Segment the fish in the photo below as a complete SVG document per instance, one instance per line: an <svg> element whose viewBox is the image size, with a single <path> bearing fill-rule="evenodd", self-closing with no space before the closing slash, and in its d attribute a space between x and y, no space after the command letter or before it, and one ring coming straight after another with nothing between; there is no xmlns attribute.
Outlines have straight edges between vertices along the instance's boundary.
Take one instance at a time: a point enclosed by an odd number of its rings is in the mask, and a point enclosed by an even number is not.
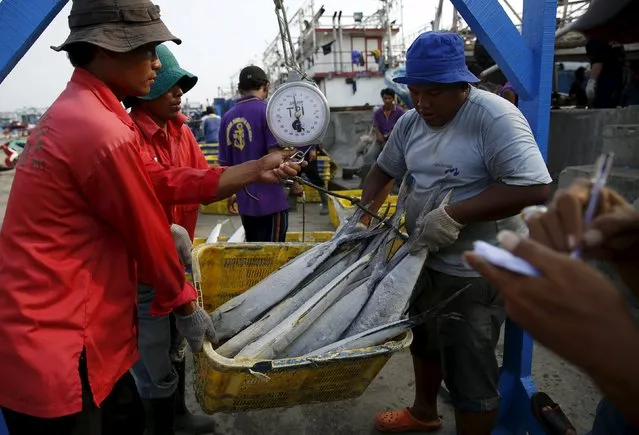
<svg viewBox="0 0 639 435"><path fill-rule="evenodd" d="M278 357L284 349L310 326L314 322L340 297L356 275L372 260L372 254L368 254L360 259L350 266L321 290L315 294L301 306L265 335L243 349L237 354L236 358L273 359Z"/></svg>
<svg viewBox="0 0 639 435"><path fill-rule="evenodd" d="M409 253L413 241L421 235L416 230L399 249L395 255L398 260L388 272L380 281L359 315L345 333L344 337L352 336L385 324L403 319L405 314L414 295L415 288L429 254L427 249L422 249L413 254ZM418 217L418 228L426 215L431 211L431 207L427 204ZM452 189L442 201L441 205L448 204L452 195ZM438 194L434 191L433 195Z"/></svg>
<svg viewBox="0 0 639 435"><path fill-rule="evenodd" d="M218 241L219 235L220 235L222 226L228 222L229 220L227 219L215 225L206 240L206 244L216 243Z"/></svg>
<svg viewBox="0 0 639 435"><path fill-rule="evenodd" d="M338 340L344 332L350 325L368 299L372 290L384 274L384 265L385 253L380 250L374 258L373 262L361 274L368 273L363 279L357 280L345 290L344 295L332 305L294 341L282 352L282 357L296 357L325 346Z"/></svg>
<svg viewBox="0 0 639 435"><path fill-rule="evenodd" d="M230 359L248 345L260 338L279 324L318 292L328 285L358 259L361 255L361 247L356 246L348 249L341 255L335 255L328 259L325 264L321 266L322 272L313 274L301 288L279 303L258 320L231 338L216 350L217 353ZM338 261L330 261L337 257Z"/></svg>
<svg viewBox="0 0 639 435"><path fill-rule="evenodd" d="M229 239L227 243L242 243L246 241L246 237L245 230L243 226L240 226L232 235Z"/></svg>
<svg viewBox="0 0 639 435"><path fill-rule="evenodd" d="M330 198L333 203L334 207L338 219L339 225L338 223L337 231L339 231L345 226L348 221L348 219L345 208L341 204L336 197L332 196Z"/></svg>
<svg viewBox="0 0 639 435"><path fill-rule="evenodd" d="M397 236L389 228L374 239L364 253L376 252L374 259L364 271L369 277L359 285L345 292L343 296L327 309L325 313L291 344L283 353L283 357L292 357L299 356L334 342L340 338L358 315L369 299L378 282L401 260L396 253L388 264L386 249L380 249L382 244L389 244L397 240ZM414 186L411 179L405 178L401 185L394 215L389 219L387 228L391 227L397 227L404 214L408 196L412 193Z"/></svg>
<svg viewBox="0 0 639 435"><path fill-rule="evenodd" d="M360 333L343 339L312 352L303 356L309 358L316 355L323 355L353 349L364 349L373 346L382 345L408 331L426 322L428 319L438 315L441 310L471 286L467 285L443 301L430 308L426 311L414 317L399 320L378 326ZM462 316L453 312L444 317L454 320L463 320Z"/></svg>
<svg viewBox="0 0 639 435"><path fill-rule="evenodd" d="M356 222L352 221L344 225L331 240L317 245L295 258L261 281L248 290L223 304L210 314L216 333L216 342L222 342L234 336L240 331L248 326L289 295L310 276L338 249L348 243L367 238L379 231L377 228L359 232L354 230Z"/></svg>

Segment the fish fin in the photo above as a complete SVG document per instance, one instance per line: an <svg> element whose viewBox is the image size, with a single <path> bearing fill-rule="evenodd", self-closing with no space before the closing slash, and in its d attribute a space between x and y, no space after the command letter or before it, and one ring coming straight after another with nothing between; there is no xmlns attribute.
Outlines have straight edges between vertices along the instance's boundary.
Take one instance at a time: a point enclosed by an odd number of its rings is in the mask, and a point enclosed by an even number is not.
<svg viewBox="0 0 639 435"><path fill-rule="evenodd" d="M453 189L451 189L446 195L442 201L440 205L440 207L442 207L448 205L452 197Z"/></svg>

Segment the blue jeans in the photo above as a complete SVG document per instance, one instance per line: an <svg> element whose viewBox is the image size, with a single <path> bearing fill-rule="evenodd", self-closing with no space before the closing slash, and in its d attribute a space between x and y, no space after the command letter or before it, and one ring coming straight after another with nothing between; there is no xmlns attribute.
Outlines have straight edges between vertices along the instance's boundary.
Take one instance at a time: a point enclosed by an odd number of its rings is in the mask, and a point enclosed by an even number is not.
<svg viewBox="0 0 639 435"><path fill-rule="evenodd" d="M149 285L138 283L138 320L139 324L138 339L138 347L140 358L132 368L131 372L135 380L138 391L142 399L156 399L169 397L175 393L178 385L178 374L172 362L181 360L184 356L185 342L176 331L171 314L159 317L151 315L150 309L155 293L154 289Z"/></svg>
<svg viewBox="0 0 639 435"><path fill-rule="evenodd" d="M608 399L604 398L599 403L597 408L592 430L588 435L638 435L639 431L630 427L625 418Z"/></svg>

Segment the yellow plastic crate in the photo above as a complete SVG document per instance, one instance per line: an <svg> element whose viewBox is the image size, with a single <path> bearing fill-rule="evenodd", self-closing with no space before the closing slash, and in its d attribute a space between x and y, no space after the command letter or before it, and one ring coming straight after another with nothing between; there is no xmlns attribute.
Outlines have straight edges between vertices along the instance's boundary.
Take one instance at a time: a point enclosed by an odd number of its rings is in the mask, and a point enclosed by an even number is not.
<svg viewBox="0 0 639 435"><path fill-rule="evenodd" d="M281 407L287 407L316 402L326 402L357 397L361 395L394 353L409 347L413 335L409 332L403 336L382 346L342 352L329 358L296 358L268 361L245 359L228 359L216 353L209 342L205 342L203 352L194 355L194 385L196 399L205 413L236 412ZM206 310L210 311L260 281L292 258L310 248L312 244L211 244L200 246L194 250L193 257L196 286L204 295Z"/></svg>
<svg viewBox="0 0 639 435"><path fill-rule="evenodd" d="M388 216L392 215L395 212L397 200L397 195L390 195L379 209L378 213L385 213L388 206L391 206L388 210ZM338 228L340 224L336 209L333 201L329 201L328 205L330 222L334 228ZM336 191L336 193L351 197L360 198L361 200L362 190L345 190L343 191ZM348 215L352 214L355 208L349 201L337 198L337 202L344 207Z"/></svg>
<svg viewBox="0 0 639 435"><path fill-rule="evenodd" d="M225 200L219 201L206 205L200 205L200 212L204 214L217 215L232 215L228 210L226 198Z"/></svg>
<svg viewBox="0 0 639 435"><path fill-rule="evenodd" d="M335 233L331 231L324 231L310 232L311 231L304 233L304 237L302 237L302 232L287 232L285 242L290 243L302 242L302 239L304 239L304 243L319 243L327 241L333 238ZM195 238L193 242L193 246L195 247L205 243L206 239L204 238ZM219 242L224 242L228 241L228 237L224 236L219 236L218 239Z"/></svg>
<svg viewBox="0 0 639 435"><path fill-rule="evenodd" d="M320 195L318 190L312 187L303 184L303 188L305 193L305 199L307 203L320 203L321 201ZM303 200L299 197L298 202L300 202ZM322 187L327 188L327 184L326 184Z"/></svg>

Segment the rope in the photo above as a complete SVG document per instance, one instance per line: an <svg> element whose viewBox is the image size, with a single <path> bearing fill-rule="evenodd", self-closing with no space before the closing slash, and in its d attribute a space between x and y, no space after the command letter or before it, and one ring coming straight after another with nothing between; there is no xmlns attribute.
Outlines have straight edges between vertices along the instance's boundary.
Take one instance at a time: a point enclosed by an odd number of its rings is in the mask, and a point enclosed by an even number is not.
<svg viewBox="0 0 639 435"><path fill-rule="evenodd" d="M368 208L361 204L361 199L337 193L311 183L298 176L296 176L291 178L291 180L315 189L328 195L338 198L346 200L367 214L376 219L384 226L394 231L396 235L403 240L407 240L408 236L392 225L383 217L372 211Z"/></svg>

